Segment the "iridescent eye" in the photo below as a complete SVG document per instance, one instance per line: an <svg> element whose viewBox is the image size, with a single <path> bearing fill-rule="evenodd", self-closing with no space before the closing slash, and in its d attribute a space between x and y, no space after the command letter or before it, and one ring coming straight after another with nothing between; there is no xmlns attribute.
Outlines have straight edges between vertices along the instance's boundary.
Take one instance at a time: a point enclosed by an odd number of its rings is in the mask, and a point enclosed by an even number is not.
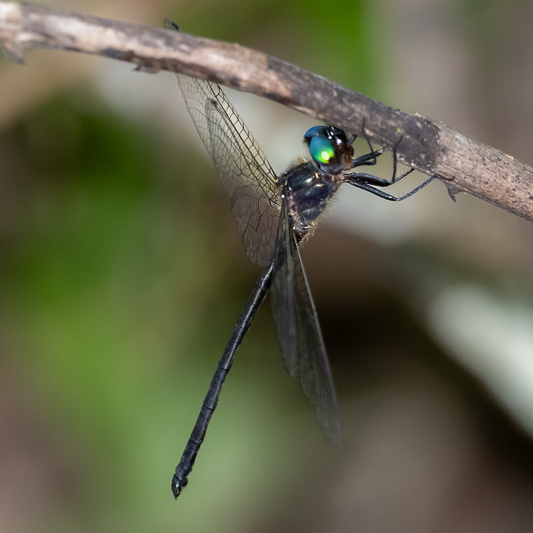
<svg viewBox="0 0 533 533"><path fill-rule="evenodd" d="M333 126L316 126L309 129L304 136L304 141L308 146L311 157L317 167L323 172L333 175L341 173L344 169L345 165L345 157L351 157L353 154L353 150L347 141L344 131Z"/></svg>
<svg viewBox="0 0 533 533"><path fill-rule="evenodd" d="M311 139L309 146L309 151L312 158L318 163L327 165L335 156L333 141L324 136L316 136Z"/></svg>
<svg viewBox="0 0 533 533"><path fill-rule="evenodd" d="M310 142L311 138L319 135L326 136L327 136L328 130L326 126L314 126L307 131L304 136L304 140L307 142Z"/></svg>

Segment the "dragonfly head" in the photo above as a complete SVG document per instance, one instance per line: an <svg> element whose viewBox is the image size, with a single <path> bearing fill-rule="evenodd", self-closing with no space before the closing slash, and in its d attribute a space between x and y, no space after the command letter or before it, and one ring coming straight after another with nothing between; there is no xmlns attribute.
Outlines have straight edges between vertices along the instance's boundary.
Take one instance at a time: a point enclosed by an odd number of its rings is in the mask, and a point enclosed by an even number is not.
<svg viewBox="0 0 533 533"><path fill-rule="evenodd" d="M328 174L334 175L339 174L345 169L345 165L350 161L353 155L353 149L351 145L347 140L345 132L337 127L331 126L315 126L307 131L304 136L304 141L307 145L312 159L319 169Z"/></svg>

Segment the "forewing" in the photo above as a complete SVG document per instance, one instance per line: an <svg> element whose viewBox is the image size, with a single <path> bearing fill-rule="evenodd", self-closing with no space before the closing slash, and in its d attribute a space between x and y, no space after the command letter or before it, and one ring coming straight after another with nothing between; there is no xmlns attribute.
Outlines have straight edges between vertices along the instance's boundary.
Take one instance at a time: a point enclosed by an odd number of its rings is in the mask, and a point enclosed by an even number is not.
<svg viewBox="0 0 533 533"><path fill-rule="evenodd" d="M285 367L290 376L298 376L297 353L298 334L296 320L296 301L294 289L294 261L291 254L290 241L290 232L287 202L285 198L282 204L277 235L276 250L276 272L270 289L271 304Z"/></svg>
<svg viewBox="0 0 533 533"><path fill-rule="evenodd" d="M325 347L314 303L303 267L297 242L289 222L287 205L284 200L282 208L276 248L279 262L271 289L271 297L273 312L285 366L290 376L298 376L303 392L315 408L319 423L325 434L333 444L340 444L340 428L335 390Z"/></svg>
<svg viewBox="0 0 533 533"><path fill-rule="evenodd" d="M198 132L218 171L222 183L230 199L232 210L243 238L243 246L251 261L261 266L266 266L274 250L280 205L276 175L260 147L218 84L185 76L180 74L176 75L189 112Z"/></svg>

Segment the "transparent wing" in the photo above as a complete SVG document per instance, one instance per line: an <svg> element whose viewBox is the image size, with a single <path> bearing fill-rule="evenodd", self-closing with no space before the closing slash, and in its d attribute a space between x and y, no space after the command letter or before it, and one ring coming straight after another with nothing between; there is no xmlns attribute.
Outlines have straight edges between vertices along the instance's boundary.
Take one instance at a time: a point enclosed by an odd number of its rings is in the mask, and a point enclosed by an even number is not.
<svg viewBox="0 0 533 533"><path fill-rule="evenodd" d="M253 263L263 266L267 264L274 250L280 206L276 175L263 152L243 121L229 101L219 85L210 82L176 74L186 105L198 132L218 171L222 183L231 201L231 208L242 236L244 249ZM165 26L172 28L172 23L165 21Z"/></svg>
<svg viewBox="0 0 533 533"><path fill-rule="evenodd" d="M274 318L281 346L283 360L287 371L290 375L298 377L303 392L315 408L320 426L330 441L337 446L340 442L340 428L335 390L325 347L315 307L301 259L298 245L289 220L287 204L284 200L281 211L276 249L277 261L277 269L271 288L271 300Z"/></svg>

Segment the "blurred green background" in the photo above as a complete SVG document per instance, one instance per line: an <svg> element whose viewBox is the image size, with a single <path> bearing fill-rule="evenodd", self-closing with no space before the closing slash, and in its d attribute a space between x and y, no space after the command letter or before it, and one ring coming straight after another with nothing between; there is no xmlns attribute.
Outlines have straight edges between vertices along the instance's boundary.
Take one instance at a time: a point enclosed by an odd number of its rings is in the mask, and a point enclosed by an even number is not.
<svg viewBox="0 0 533 533"><path fill-rule="evenodd" d="M359 191L345 191L303 253L338 388L344 444L334 449L324 439L299 388L284 372L268 303L259 313L237 357L190 482L177 503L171 497L170 482L222 350L259 272L246 258L224 192L188 116L174 75L133 72L133 65L70 53L28 50L25 68L0 59L0 527L2 533L65 531L338 532L524 532L533 530L533 225L463 194L454 205L440 182L402 204L388 204ZM331 4L311 1L70 1L44 3L83 13L159 26L168 15L188 33L239 43L278 56L409 113L421 112L533 165L533 3L524 1L364 0ZM303 151L301 136L315 122L295 112L252 96L230 92L230 97L279 172Z"/></svg>

